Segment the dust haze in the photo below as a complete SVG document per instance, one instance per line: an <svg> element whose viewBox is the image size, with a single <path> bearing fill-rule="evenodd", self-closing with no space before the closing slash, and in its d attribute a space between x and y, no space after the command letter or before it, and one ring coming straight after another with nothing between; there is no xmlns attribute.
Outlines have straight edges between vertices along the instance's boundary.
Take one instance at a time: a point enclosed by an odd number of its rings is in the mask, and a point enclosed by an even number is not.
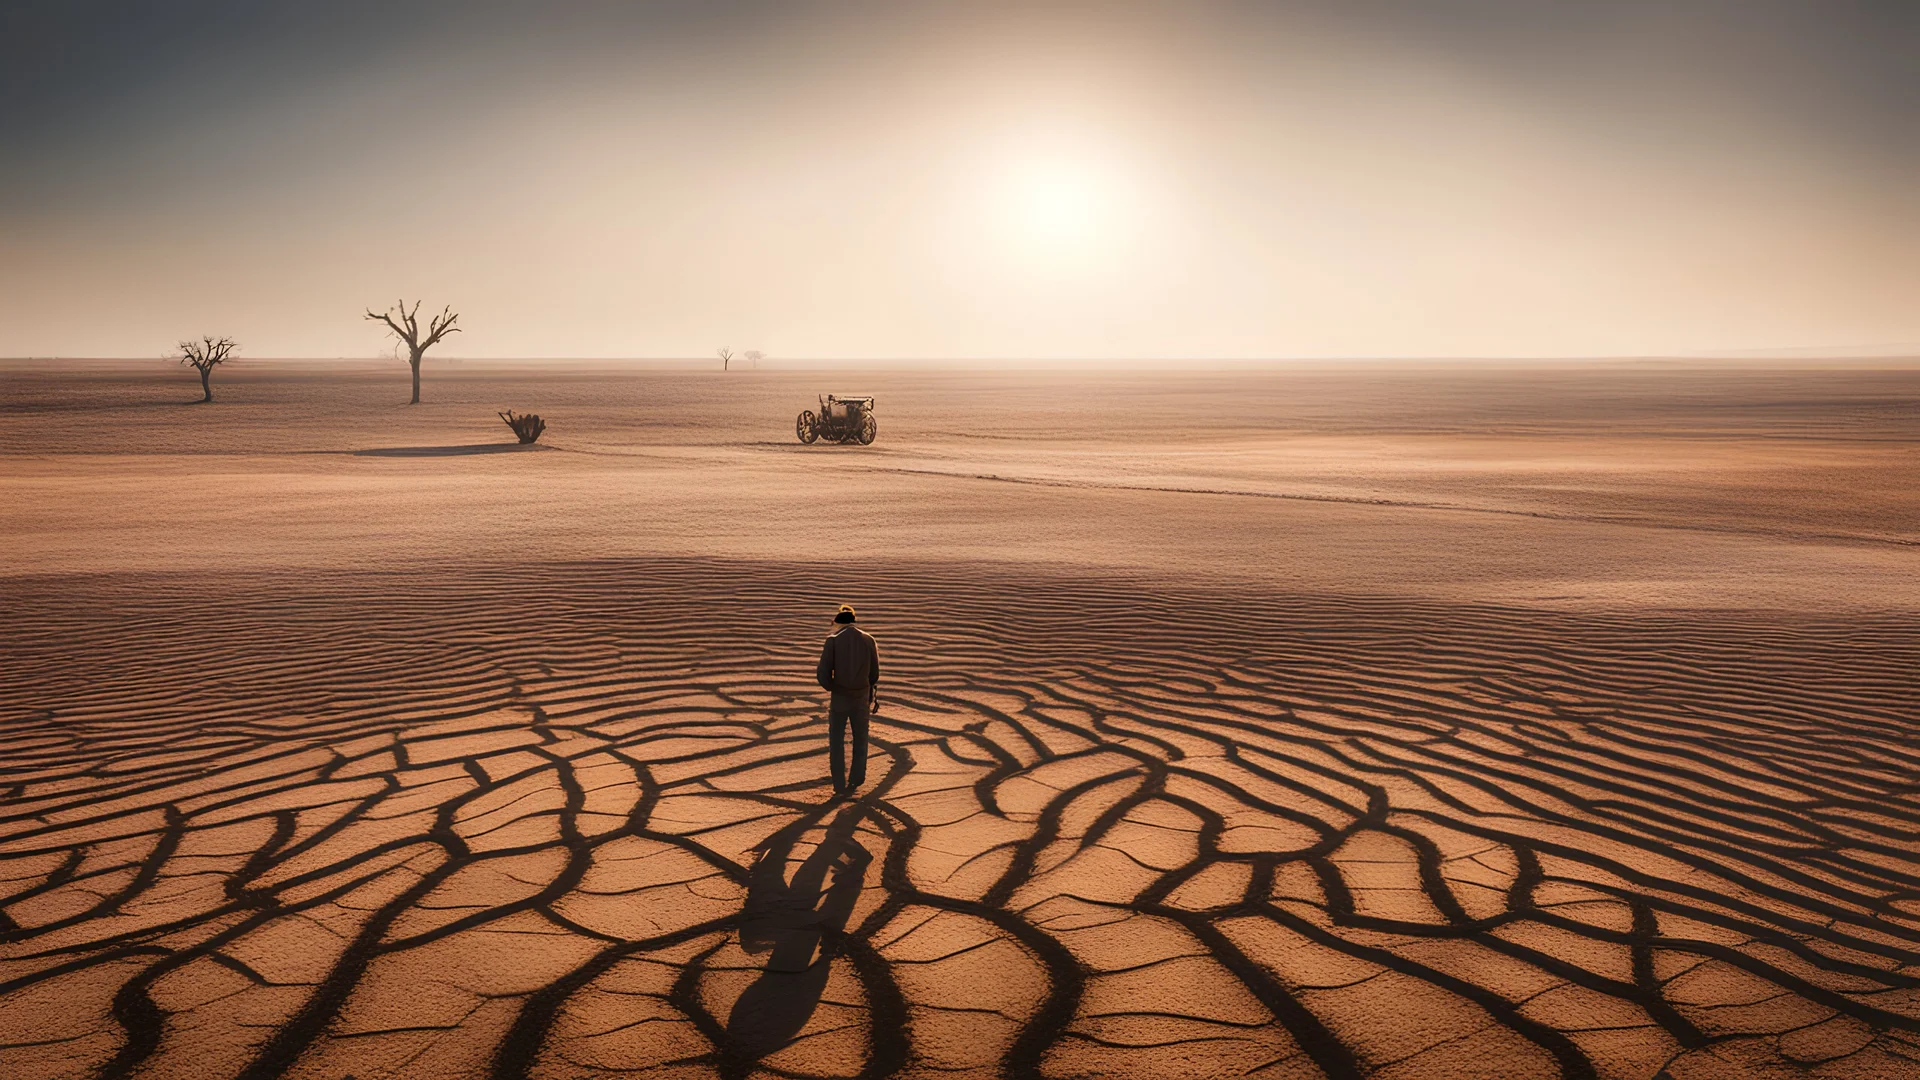
<svg viewBox="0 0 1920 1080"><path fill-rule="evenodd" d="M1 8L0 373L0 1076L30 1080L1265 1077L1271 1080L1909 1080L1920 1073L1920 484L1916 8L1898 3L706 4L22 3ZM842 606L878 644L869 715L818 667ZM827 762L835 716L866 766Z"/></svg>

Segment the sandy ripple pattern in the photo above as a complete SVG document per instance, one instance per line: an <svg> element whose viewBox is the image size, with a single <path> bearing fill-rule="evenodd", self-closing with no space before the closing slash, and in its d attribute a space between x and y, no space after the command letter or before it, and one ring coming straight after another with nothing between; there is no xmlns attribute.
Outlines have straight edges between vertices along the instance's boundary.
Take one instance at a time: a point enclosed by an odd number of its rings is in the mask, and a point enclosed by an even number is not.
<svg viewBox="0 0 1920 1080"><path fill-rule="evenodd" d="M678 560L369 574L16 578L5 605L0 823L0 1075L11 1077L880 1077L1695 1078L1920 1076L1920 749L1914 746L1920 635L1909 619L1561 613L1370 599L1313 598L969 567L822 568ZM842 599L859 604L886 662L866 787L848 801L828 797L822 696L810 679L825 616Z"/></svg>

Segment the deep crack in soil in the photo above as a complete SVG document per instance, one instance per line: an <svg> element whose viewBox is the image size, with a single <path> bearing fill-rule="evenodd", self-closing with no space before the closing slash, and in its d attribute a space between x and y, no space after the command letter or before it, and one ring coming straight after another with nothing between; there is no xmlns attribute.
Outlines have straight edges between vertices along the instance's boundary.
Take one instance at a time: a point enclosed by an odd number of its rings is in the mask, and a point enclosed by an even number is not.
<svg viewBox="0 0 1920 1080"><path fill-rule="evenodd" d="M5 602L0 826L0 1073L8 1077L793 1076L1719 1077L1723 1075L1920 1076L1920 748L1914 747L1920 628L1894 616L1811 621L1750 614L1567 614L1422 602L1231 593L1124 578L1047 577L982 567L833 569L674 560L415 573L25 578ZM881 641L884 676L866 788L850 801L827 797L821 696L809 677L825 614L846 598Z"/></svg>

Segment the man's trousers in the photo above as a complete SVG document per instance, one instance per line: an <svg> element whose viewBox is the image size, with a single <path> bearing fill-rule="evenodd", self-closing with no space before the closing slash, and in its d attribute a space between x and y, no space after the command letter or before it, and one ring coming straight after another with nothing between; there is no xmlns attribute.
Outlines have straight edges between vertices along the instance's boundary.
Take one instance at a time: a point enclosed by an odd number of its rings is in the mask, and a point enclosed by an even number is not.
<svg viewBox="0 0 1920 1080"><path fill-rule="evenodd" d="M846 791L859 786L864 782L867 752L870 694L833 691L831 698L829 718L830 771L835 791ZM850 760L843 763L843 747L849 722L853 733Z"/></svg>

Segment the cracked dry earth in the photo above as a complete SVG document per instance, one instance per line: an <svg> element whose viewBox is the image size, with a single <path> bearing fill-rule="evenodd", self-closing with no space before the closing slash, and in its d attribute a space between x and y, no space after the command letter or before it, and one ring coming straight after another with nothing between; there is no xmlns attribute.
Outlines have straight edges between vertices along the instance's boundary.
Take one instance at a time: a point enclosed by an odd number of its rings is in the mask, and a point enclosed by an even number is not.
<svg viewBox="0 0 1920 1080"><path fill-rule="evenodd" d="M22 578L6 604L0 870L0 1076L221 1077L984 1076L1514 1078L1914 1077L1920 1074L1920 880L1913 726L1920 634L1903 620L1572 614L1456 605L1242 594L965 567L843 570L681 560L408 573ZM886 662L867 785L853 801L829 801L813 658L832 603L859 603Z"/></svg>

